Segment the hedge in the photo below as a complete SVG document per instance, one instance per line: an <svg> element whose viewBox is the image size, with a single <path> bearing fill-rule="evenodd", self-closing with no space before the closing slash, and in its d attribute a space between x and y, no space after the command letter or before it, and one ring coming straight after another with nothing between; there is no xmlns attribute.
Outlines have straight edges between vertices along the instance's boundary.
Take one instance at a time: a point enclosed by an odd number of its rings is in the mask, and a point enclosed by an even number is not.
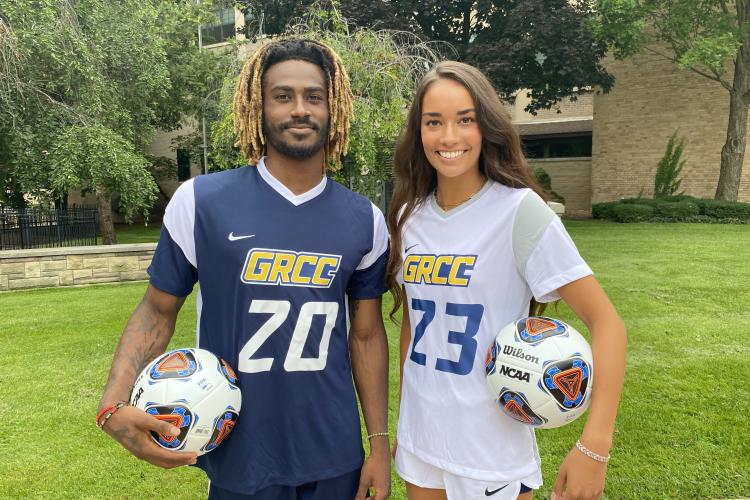
<svg viewBox="0 0 750 500"><path fill-rule="evenodd" d="M594 219L606 219L621 222L690 222L713 223L739 223L750 224L750 203L732 202L709 199L700 199L685 195L676 195L660 198L628 198L613 202L598 203L592 205L592 214Z"/></svg>
<svg viewBox="0 0 750 500"><path fill-rule="evenodd" d="M616 221L625 223L647 221L654 215L654 207L645 204L631 203L622 203L612 207L612 212Z"/></svg>
<svg viewBox="0 0 750 500"><path fill-rule="evenodd" d="M688 200L683 201L667 202L663 202L656 205L655 208L657 214L665 217L679 219L684 219L700 215L700 207L695 203Z"/></svg>

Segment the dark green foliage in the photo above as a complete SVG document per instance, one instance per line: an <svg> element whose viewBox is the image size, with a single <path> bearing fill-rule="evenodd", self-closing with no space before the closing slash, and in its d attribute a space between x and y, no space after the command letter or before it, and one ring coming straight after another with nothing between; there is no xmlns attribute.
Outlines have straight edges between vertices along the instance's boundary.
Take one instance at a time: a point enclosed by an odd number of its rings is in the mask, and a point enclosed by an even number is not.
<svg viewBox="0 0 750 500"><path fill-rule="evenodd" d="M327 9L336 5L352 26L374 29L391 29L407 31L433 42L439 42L446 58L455 59L477 66L489 77L506 99L512 100L516 91L524 88L532 98L526 110L533 111L552 107L565 97L586 94L592 86L607 92L615 80L599 62L606 53L607 47L592 29L593 9L584 1L552 0L494 0L490 1L438 0L318 0L317 7ZM261 25L266 34L283 33L286 24L301 16L314 2L310 0L238 0L237 4L246 12L252 12L251 33L256 35Z"/></svg>
<svg viewBox="0 0 750 500"><path fill-rule="evenodd" d="M750 222L750 203L732 202L709 199L700 201L701 214L707 216L718 219L735 219Z"/></svg>
<svg viewBox="0 0 750 500"><path fill-rule="evenodd" d="M551 178L547 172L541 167L534 168L534 174L536 179L540 186L548 196L550 200L556 202L564 204L565 200L561 195L556 192L552 190Z"/></svg>
<svg viewBox="0 0 750 500"><path fill-rule="evenodd" d="M684 220L699 215L700 211L698 205L688 200L682 201L660 203L656 205L656 213L659 215L677 220Z"/></svg>
<svg viewBox="0 0 750 500"><path fill-rule="evenodd" d="M658 199L640 198L629 198L614 202L597 203L592 205L592 218L628 222L644 221L653 222L727 223L733 223L750 224L750 203L732 202L709 199L700 199L685 195L677 195ZM641 208L632 209L629 207L647 207L651 209L650 216L643 218L647 211Z"/></svg>
<svg viewBox="0 0 750 500"><path fill-rule="evenodd" d="M119 195L119 205L126 215L144 211L150 203L153 180L143 157L157 129L173 130L179 127L183 119L197 118L211 102L205 100L222 80L225 55L211 51L199 51L196 42L196 27L213 19L210 2L142 0L126 0L115 2L92 1L19 0L0 4L0 27L0 190L12 194L0 196L0 201L15 204L24 193L48 204L64 195L72 180L60 174L77 168L75 180L104 198ZM75 150L85 143L99 143L123 153L111 158L104 150L87 152L85 166L69 164L64 170L53 159L52 151ZM73 127L89 134L85 139L66 132ZM93 138L116 137L115 144ZM67 155L71 163L77 158Z"/></svg>
<svg viewBox="0 0 750 500"><path fill-rule="evenodd" d="M625 198L619 201L620 203L627 204L636 204L654 206L658 203L658 201L650 198L635 197L637 198Z"/></svg>
<svg viewBox="0 0 750 500"><path fill-rule="evenodd" d="M655 211L653 207L648 205L633 203L629 204L620 204L612 208L612 212L616 221L625 223L646 221L652 217Z"/></svg>
<svg viewBox="0 0 750 500"><path fill-rule="evenodd" d="M603 202L603 203L592 204L592 217L595 219L616 220L613 211L614 207L619 205L621 202Z"/></svg>
<svg viewBox="0 0 750 500"><path fill-rule="evenodd" d="M434 0L434 4L451 6L444 9L456 9L456 6L474 5L484 18L471 14L471 19L479 18L471 25L470 44L458 45L457 35L461 33L461 41L467 39L462 30L453 28L446 38L438 38L431 32L429 37L455 43L465 51L462 60L478 67L489 77L504 96L510 100L516 90L525 89L531 99L525 110L532 112L541 109L553 108L562 97L587 94L588 88L594 86L606 93L613 86L614 79L599 62L606 53L607 47L591 28L595 14L590 4L582 1L552 0L499 1L485 2L449 2ZM467 18L469 7L463 7L468 10L448 13L452 20ZM421 26L440 26L427 10L426 21Z"/></svg>
<svg viewBox="0 0 750 500"><path fill-rule="evenodd" d="M696 202L699 200L695 198L688 195L682 194L678 195L675 195L667 196L660 198L660 201L671 202L685 201L686 200Z"/></svg>
<svg viewBox="0 0 750 500"><path fill-rule="evenodd" d="M661 198L674 195L677 191L681 183L680 175L686 160L681 159L684 149L685 142L683 138L678 139L676 130L670 137L668 141L666 150L664 155L658 164L655 177L654 190L654 198Z"/></svg>

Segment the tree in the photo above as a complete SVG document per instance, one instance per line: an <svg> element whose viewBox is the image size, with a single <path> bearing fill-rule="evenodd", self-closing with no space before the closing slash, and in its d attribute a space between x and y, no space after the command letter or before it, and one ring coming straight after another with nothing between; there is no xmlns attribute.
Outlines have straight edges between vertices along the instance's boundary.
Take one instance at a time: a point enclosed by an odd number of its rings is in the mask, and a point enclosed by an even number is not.
<svg viewBox="0 0 750 500"><path fill-rule="evenodd" d="M422 36L420 28L411 19L398 16L393 2L382 0L244 0L238 0L236 4L249 18L246 28L251 35L278 35L283 33L297 20L303 20L313 5L330 13L337 9L351 27L364 27L372 29L388 29L411 32Z"/></svg>
<svg viewBox="0 0 750 500"><path fill-rule="evenodd" d="M351 25L376 29L405 30L431 41L446 42L456 50L445 50L443 55L475 65L491 78L506 100L511 101L518 90L527 89L531 97L528 112L551 107L564 97L580 94L595 86L606 92L612 87L613 79L599 63L606 52L606 44L596 37L591 28L593 13L590 3L583 0L340 0L340 10ZM240 4L249 11L260 12L269 4L276 6L274 31L264 31L273 34L281 31L281 22L289 23L307 2L271 2L267 0L240 0ZM328 0L323 7L330 10L332 1Z"/></svg>
<svg viewBox="0 0 750 500"><path fill-rule="evenodd" d="M679 0L675 1L655 0L598 0L601 17L597 30L605 38L611 40L615 57L625 58L641 51L647 51L671 61L683 68L716 82L729 93L730 104L726 140L721 152L720 173L715 195L715 199L737 201L746 145L748 111L750 104L750 2L743 0L728 2L724 0Z"/></svg>
<svg viewBox="0 0 750 500"><path fill-rule="evenodd" d="M286 30L288 25L296 18L301 18L316 0L238 0L236 4L248 18L246 29L248 33L258 35L262 34L271 35L277 35L282 33Z"/></svg>
<svg viewBox="0 0 750 500"><path fill-rule="evenodd" d="M524 0L520 1L489 2L482 17L470 24L469 43L464 43L465 61L475 65L486 73L509 101L520 88L528 91L531 101L525 110L532 111L552 107L564 97L584 94L594 87L607 93L611 88L615 79L599 64L607 49L606 44L595 36L591 28L591 21L594 15L589 2L582 0ZM462 43L467 36L462 33Z"/></svg>
<svg viewBox="0 0 750 500"><path fill-rule="evenodd" d="M114 131L99 124L89 126L70 126L57 136L50 153L50 162L53 166L52 179L53 188L59 192L65 192L71 189L83 186L91 190L97 195L99 220L112 224L111 195L117 192L120 196L120 204L126 218L132 219L138 209L149 208L155 199L158 188L148 169L148 161L140 154L136 152L133 144ZM109 168L115 164L118 168Z"/></svg>
<svg viewBox="0 0 750 500"><path fill-rule="evenodd" d="M0 157L0 180L3 193L28 193L42 199L64 199L73 179L96 193L102 215L100 229L105 244L116 242L110 217L112 196L117 195L127 221L139 213L146 214L153 200L153 182L144 153L156 130L177 128L185 116L194 115L201 106L206 89L221 79L217 56L209 52L199 53L195 41L196 27L202 22L210 22L210 1L198 5L191 1L125 0L118 2L53 0L24 0L3 4L0 20L0 104L9 104L0 113L0 129L0 139L4 152ZM107 146L108 155L100 154L91 148Z"/></svg>

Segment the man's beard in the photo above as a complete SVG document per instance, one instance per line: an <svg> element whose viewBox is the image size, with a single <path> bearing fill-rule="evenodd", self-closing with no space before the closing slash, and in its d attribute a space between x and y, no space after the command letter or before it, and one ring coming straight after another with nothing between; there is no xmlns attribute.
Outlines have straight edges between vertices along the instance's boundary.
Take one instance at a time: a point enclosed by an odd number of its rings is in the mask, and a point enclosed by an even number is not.
<svg viewBox="0 0 750 500"><path fill-rule="evenodd" d="M266 121L263 119L263 133L270 145L281 154L287 157L297 159L308 159L315 155L324 147L328 134L328 125L325 126L322 131L320 126L307 118L302 120L292 120L273 126L271 131ZM318 139L315 143L308 145L300 145L285 141L281 137L284 130L296 126L308 126L319 134Z"/></svg>

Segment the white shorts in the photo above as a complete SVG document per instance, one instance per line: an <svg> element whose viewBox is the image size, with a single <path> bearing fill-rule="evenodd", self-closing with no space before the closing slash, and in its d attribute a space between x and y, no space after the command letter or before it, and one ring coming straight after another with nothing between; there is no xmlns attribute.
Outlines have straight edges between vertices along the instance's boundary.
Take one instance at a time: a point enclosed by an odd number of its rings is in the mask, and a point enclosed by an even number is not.
<svg viewBox="0 0 750 500"><path fill-rule="evenodd" d="M396 450L395 463L397 472L402 479L418 487L445 490L448 500L515 500L519 494L522 483L530 486L538 484L538 479L536 474L523 479L510 482L485 481L457 475L427 463L408 451L399 446Z"/></svg>

